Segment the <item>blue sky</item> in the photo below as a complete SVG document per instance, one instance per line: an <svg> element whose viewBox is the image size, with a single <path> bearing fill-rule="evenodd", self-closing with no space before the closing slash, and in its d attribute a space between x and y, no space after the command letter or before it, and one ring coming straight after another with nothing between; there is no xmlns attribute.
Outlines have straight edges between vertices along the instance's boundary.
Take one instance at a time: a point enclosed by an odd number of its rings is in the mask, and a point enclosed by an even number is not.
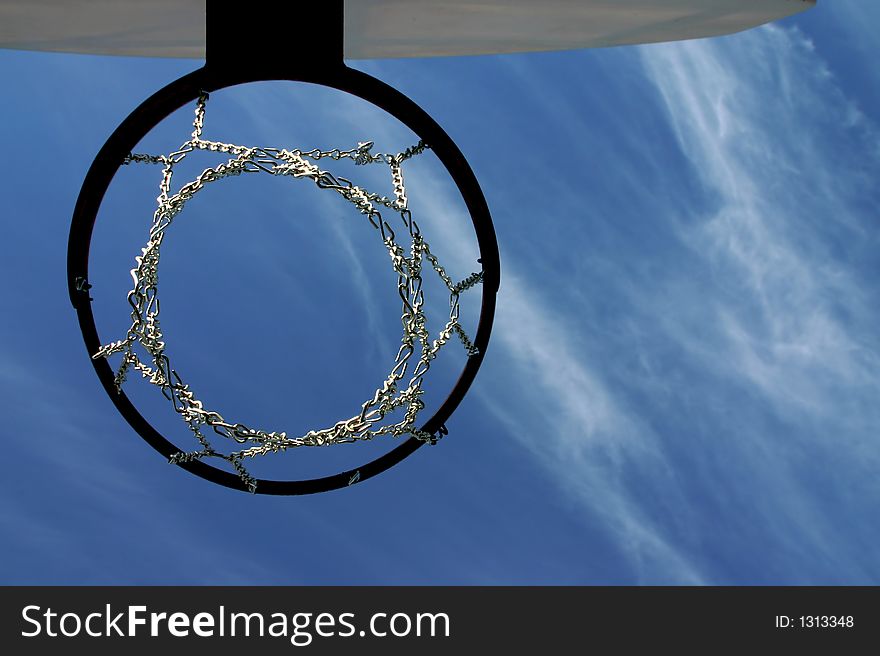
<svg viewBox="0 0 880 656"><path fill-rule="evenodd" d="M876 181L880 175L880 83L876 67L880 10L874 3L840 0L779 23L726 38L606 50L450 59L351 62L411 96L442 124L470 160L491 208L501 249L503 271L495 333L478 379L438 447L425 448L386 474L349 489L311 497L269 498L221 489L165 464L117 415L92 372L66 292L65 255L70 214L87 167L114 126L141 100L197 63L2 51L5 248L0 378L6 463L0 507L3 583L293 584L878 584L877 526L880 406L880 232ZM295 433L351 414L385 373L399 336L399 315L384 253L358 215L314 189L254 176L214 188L178 218L162 262L163 323L177 366L205 399L240 420ZM261 85L218 95L209 102L205 134L242 144L347 147L372 139L382 151L410 146L408 131L361 103L321 89ZM106 342L125 333L128 271L146 236L158 181L154 169L129 167L117 176L99 219L92 260L96 318ZM461 279L473 269L474 241L459 198L428 154L405 171L413 209L435 249ZM380 443L295 454L269 466L308 476L389 448ZM188 443L180 420L144 385L128 390L160 428ZM185 108L144 145L147 152L185 140L192 108ZM427 394L434 402L453 379L463 354L450 347ZM380 189L388 180L361 170L366 183ZM463 315L473 321L476 295Z"/></svg>

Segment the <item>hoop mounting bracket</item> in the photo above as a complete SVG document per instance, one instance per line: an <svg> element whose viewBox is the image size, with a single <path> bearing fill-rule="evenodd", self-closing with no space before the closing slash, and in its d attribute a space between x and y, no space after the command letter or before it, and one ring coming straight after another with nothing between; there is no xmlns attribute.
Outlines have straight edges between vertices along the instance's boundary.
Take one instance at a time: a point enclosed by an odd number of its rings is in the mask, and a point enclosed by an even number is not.
<svg viewBox="0 0 880 656"><path fill-rule="evenodd" d="M344 47L344 0L323 0L319 2L254 2L244 5L233 3L208 2L206 10L206 69L221 72L227 75L245 71L252 77L257 69L270 77L273 72L283 71L286 75L295 74L298 69L313 71L343 65ZM305 35L306 47L291 48L291 40L285 36L291 32ZM241 40L233 37L242 34L267 35L253 40L253 45L246 50L242 49Z"/></svg>

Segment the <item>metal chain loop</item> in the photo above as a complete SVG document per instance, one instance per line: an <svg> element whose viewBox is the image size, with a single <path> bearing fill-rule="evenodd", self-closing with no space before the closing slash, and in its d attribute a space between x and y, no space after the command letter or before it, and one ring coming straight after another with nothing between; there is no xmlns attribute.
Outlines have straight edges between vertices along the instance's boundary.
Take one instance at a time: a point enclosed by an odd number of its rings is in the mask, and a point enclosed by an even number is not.
<svg viewBox="0 0 880 656"><path fill-rule="evenodd" d="M433 444L440 436L419 430L415 425L419 411L424 407L422 381L441 348L455 333L469 356L479 353L459 322L459 295L482 282L483 272L474 272L456 284L427 245L409 210L401 164L430 147L422 141L398 154L371 153L373 142L363 142L349 150L309 150L250 147L202 139L208 94L202 93L197 102L191 138L170 155L129 154L124 163L160 164L163 168L157 204L147 242L130 273L135 284L128 294L132 323L125 338L102 346L92 358L108 358L120 353L122 358L114 380L119 390L132 369L161 390L202 448L172 455L171 463L182 463L214 456L228 461L252 493L256 490L256 480L245 468L243 460L304 446L322 446L368 440L381 435L397 437L408 434ZM381 238L397 275L397 290L402 303L403 336L394 364L384 381L354 416L292 438L284 432L266 431L225 420L219 412L208 410L171 366L159 321L158 274L161 247L167 230L192 197L210 183L244 173L261 173L311 180L319 188L334 191L364 214ZM385 164L390 170L395 199L370 192L319 167L317 163L324 160L351 159L356 165ZM433 339L428 333L421 265L425 258L449 290L450 310L448 321ZM210 168L172 193L171 184L175 165L196 149L229 154L229 160ZM399 215L411 241L408 255L397 241L397 234L381 213L386 210ZM225 453L217 451L201 430L206 427L243 448ZM388 414L400 408L404 412L401 420L382 423ZM143 361L134 348L138 345L149 354L149 363Z"/></svg>

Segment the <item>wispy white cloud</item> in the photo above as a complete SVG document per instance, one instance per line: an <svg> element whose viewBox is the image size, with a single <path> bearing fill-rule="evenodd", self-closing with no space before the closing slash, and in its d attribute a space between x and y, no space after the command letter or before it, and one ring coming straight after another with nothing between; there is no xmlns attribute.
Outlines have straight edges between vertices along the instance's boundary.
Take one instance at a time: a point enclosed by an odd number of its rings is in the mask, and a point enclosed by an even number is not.
<svg viewBox="0 0 880 656"><path fill-rule="evenodd" d="M600 369L601 365L582 354L594 351L583 343L591 339L581 323L586 319L568 314L542 299L540 293L508 266L499 314L494 356L503 362L503 366L489 368L493 379L484 382L480 396L510 437L525 446L576 504L587 519L603 528L629 559L636 578L642 583L705 583L699 567L672 543L660 523L640 502L637 492L629 485L628 478L636 471L666 483L666 502L675 505L682 501L668 463L653 431L626 402L620 399Z"/></svg>
<svg viewBox="0 0 880 656"><path fill-rule="evenodd" d="M843 97L806 40L797 33L770 27L740 40L736 46L703 41L642 50L646 67L664 98L681 145L706 188L718 196L715 213L678 227L679 237L705 261L707 270L724 279L730 295L712 300L717 326L726 343L727 363L778 403L796 403L802 412L836 412L826 392L838 386L878 388L877 358L860 333L870 321L870 296L841 259L830 252L826 229L857 246L860 238L878 239L860 210L851 204L852 186L865 190L861 179L848 177L840 165L856 169L849 161L834 162L850 153L834 153L845 144L824 143L814 136L818 127L874 131L873 125L856 126L851 121L853 104ZM844 324L834 309L842 303L854 321ZM818 181L822 194L812 191Z"/></svg>
<svg viewBox="0 0 880 656"><path fill-rule="evenodd" d="M829 561L845 552L853 558L835 570L804 571L800 580L864 580L876 566L869 554L846 551L851 546L839 538L838 521L815 488L817 469L791 455L833 453L852 476L834 483L834 495L869 494L865 506L852 507L855 514L876 500L876 490L863 478L880 463L880 451L871 439L880 423L880 361L876 331L877 288L866 252L877 252L877 223L865 211L864 198L873 194L873 180L880 167L876 149L877 126L844 94L821 56L801 32L770 27L731 40L701 41L641 49L644 66L664 100L680 146L714 204L711 213L664 217L690 252L711 296L698 299L686 296L657 315L657 327L708 370L754 397L788 429L780 435L754 425L739 445L726 444L730 458L746 466L757 487L776 500L762 509L767 527L784 525L788 534L777 533L776 540L794 550L824 554ZM698 315L699 332L681 318Z"/></svg>

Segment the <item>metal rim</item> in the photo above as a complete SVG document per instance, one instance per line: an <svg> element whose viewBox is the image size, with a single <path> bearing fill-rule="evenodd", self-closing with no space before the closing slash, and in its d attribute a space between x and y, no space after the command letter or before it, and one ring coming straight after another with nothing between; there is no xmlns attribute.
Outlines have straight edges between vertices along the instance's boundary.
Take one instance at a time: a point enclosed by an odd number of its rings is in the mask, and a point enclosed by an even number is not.
<svg viewBox="0 0 880 656"><path fill-rule="evenodd" d="M445 423L459 405L473 381L487 349L494 317L496 294L500 279L500 264L497 242L488 206L476 177L458 147L440 126L414 102L392 87L369 75L340 64L321 71L288 72L272 71L257 73L215 71L206 66L171 83L146 100L123 121L100 150L87 173L74 210L68 244L68 285L71 302L76 310L85 345L90 356L101 346L89 299L88 264L91 239L102 200L125 156L167 116L196 99L201 91L211 92L245 83L274 80L314 83L348 93L369 102L399 120L430 146L456 184L469 211L476 235L484 274L480 315L474 342L480 353L469 358L447 398L420 429L429 433L445 432ZM416 451L425 442L411 437L389 452L361 466L320 478L290 481L257 479L257 494L294 495L322 492L350 486L383 472ZM143 439L166 458L181 450L161 434L143 417L124 392L115 390L113 370L105 359L91 360L100 381L119 412ZM248 491L238 475L196 460L177 465L200 477L225 487Z"/></svg>

